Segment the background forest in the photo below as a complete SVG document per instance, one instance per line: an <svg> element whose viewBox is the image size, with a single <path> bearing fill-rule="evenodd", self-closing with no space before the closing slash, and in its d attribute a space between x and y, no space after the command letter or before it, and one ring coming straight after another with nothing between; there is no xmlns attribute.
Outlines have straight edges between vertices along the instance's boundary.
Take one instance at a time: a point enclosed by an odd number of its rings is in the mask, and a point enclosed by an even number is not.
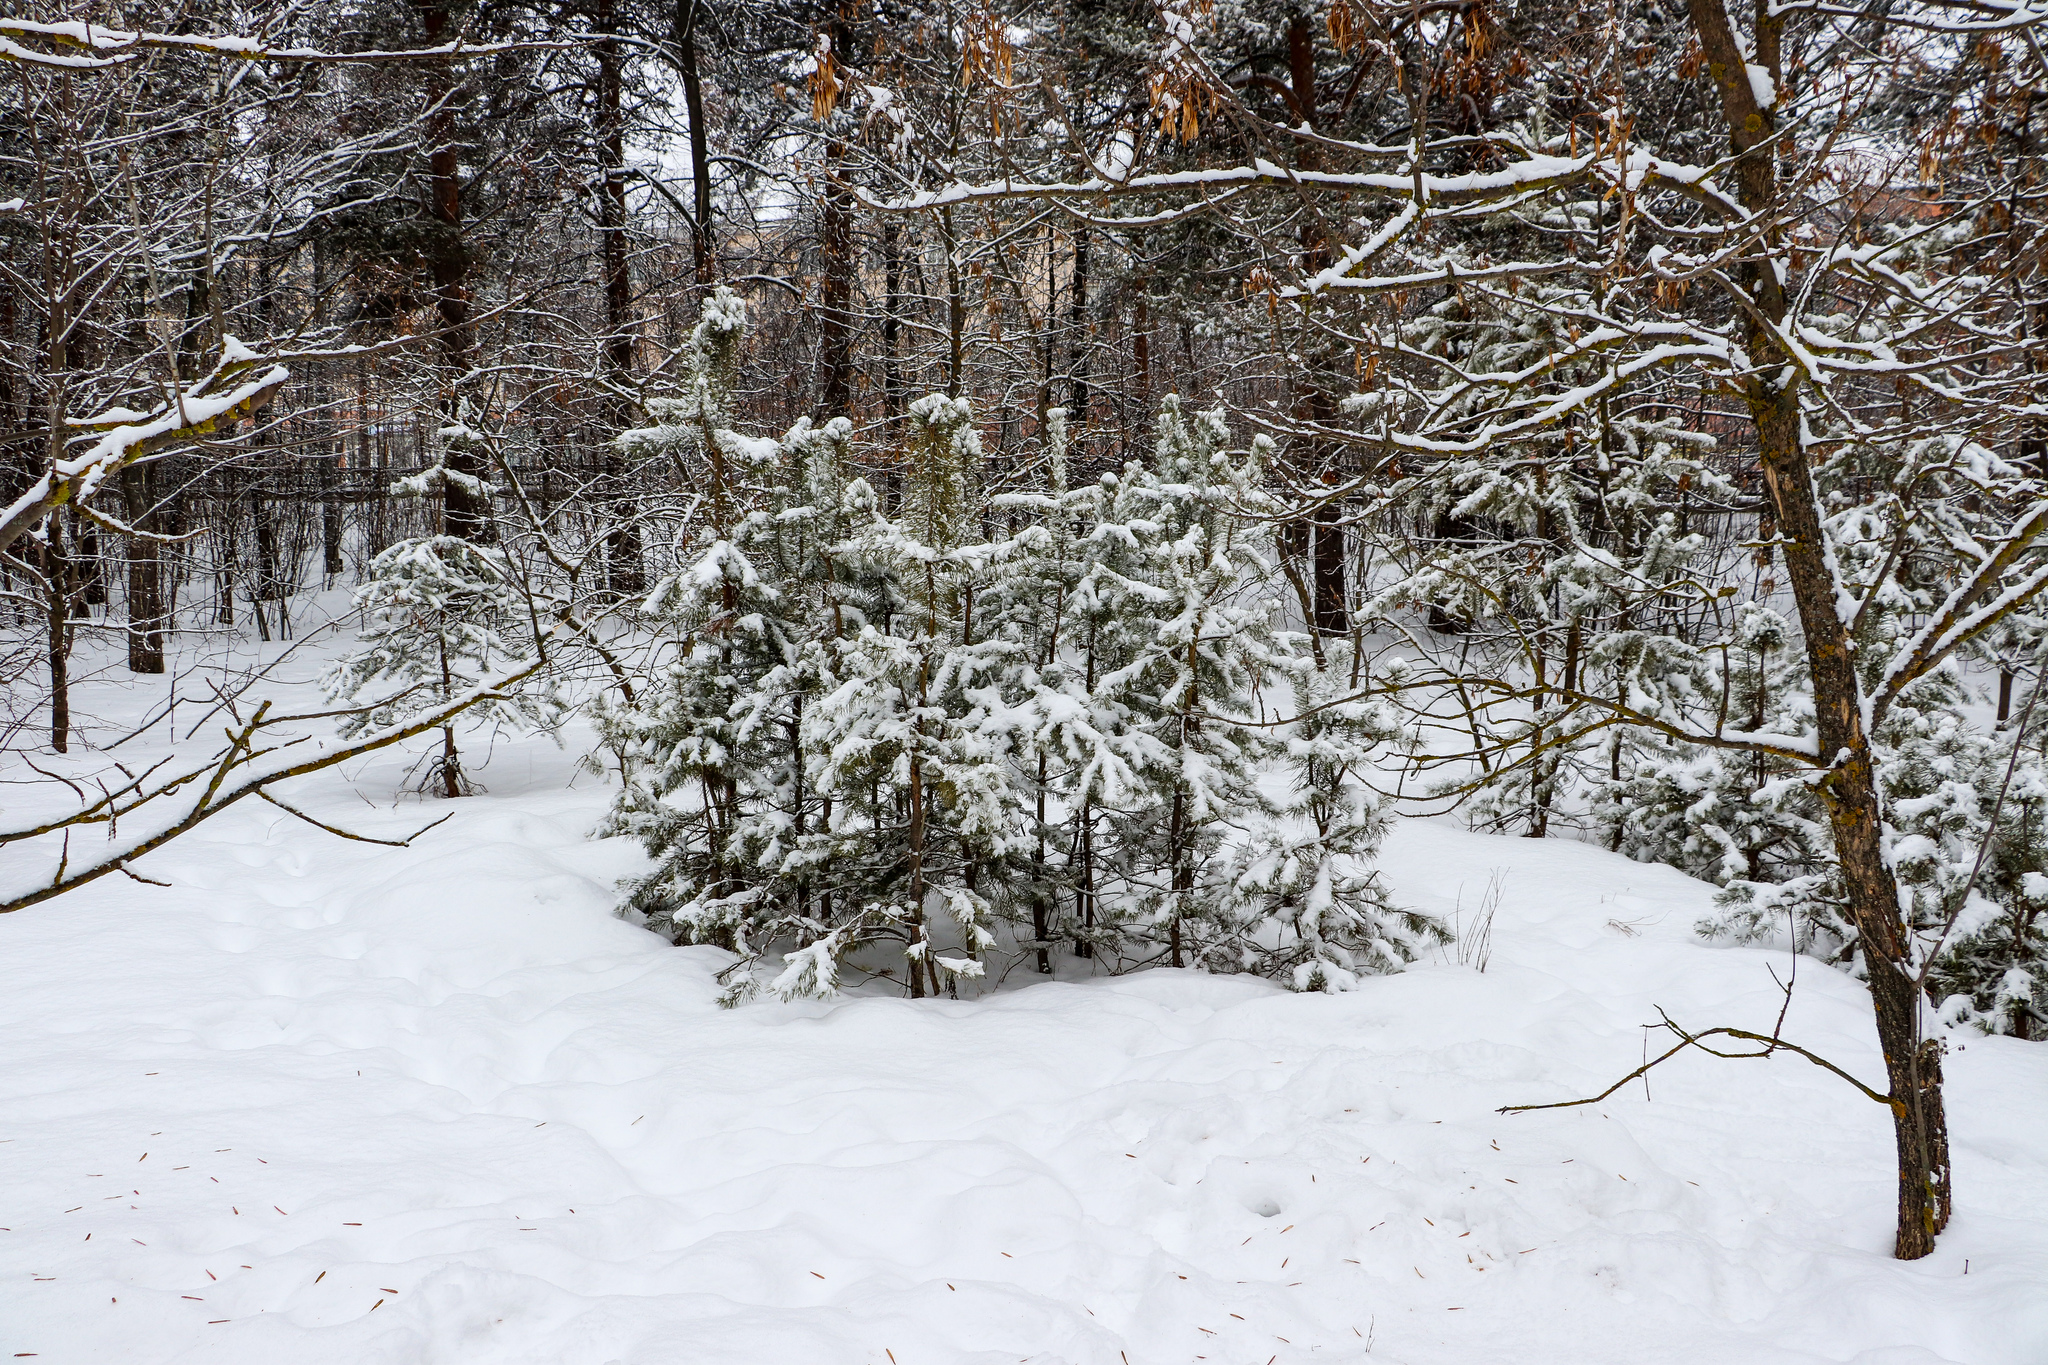
<svg viewBox="0 0 2048 1365"><path fill-rule="evenodd" d="M424 734L417 790L462 799L492 734L588 723L615 800L602 832L635 836L652 857L622 907L674 941L729 949L723 998L827 996L858 980L944 997L1071 962L1255 972L1304 991L1346 991L1452 941L1463 927L1398 903L1373 861L1393 815L1456 810L1482 830L1589 841L1717 884L1708 937L1798 947L1868 980L1900 1151L1899 1256L1924 1256L1950 1207L1938 1023L2033 1038L2048 1024L2048 715L2037 716L2048 580L2048 290L2039 7L2029 0L1758 4L1392 3L751 4L320 3L14 9L0 24L12 113L0 126L0 570L12 911L113 873L247 796L289 807L274 786ZM210 664L209 641L312 631L344 589L350 612L316 711L280 714L264 677ZM72 710L73 689L110 671L163 682L163 703L125 733ZM151 766L119 752L142 732L174 747Z"/></svg>

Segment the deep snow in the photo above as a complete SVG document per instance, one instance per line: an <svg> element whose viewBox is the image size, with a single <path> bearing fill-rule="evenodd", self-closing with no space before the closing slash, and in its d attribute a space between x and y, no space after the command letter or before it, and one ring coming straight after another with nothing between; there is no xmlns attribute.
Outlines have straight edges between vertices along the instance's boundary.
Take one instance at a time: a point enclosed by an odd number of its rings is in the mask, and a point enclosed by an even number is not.
<svg viewBox="0 0 2048 1365"><path fill-rule="evenodd" d="M588 840L606 790L543 740L499 743L474 800L391 806L406 761L393 756L295 789L313 812L385 836L455 813L410 851L339 841L252 802L214 820L143 864L171 890L114 879L0 920L0 1354L56 1362L900 1365L1389 1362L2037 1365L2048 1358L2048 1046L1957 1034L1948 1067L1959 1207L1936 1256L1910 1265L1889 1260L1893 1166L1885 1111L1805 1061L1678 1059L1598 1106L1503 1117L1496 1107L1592 1094L1639 1062L1657 1005L1687 1024L1771 1027L1787 954L1701 945L1690 932L1710 888L1578 843L1478 836L1443 821L1402 821L1383 862L1399 900L1470 919L1498 868L1502 896L1488 971L1443 958L1328 999L1179 971L1009 986L986 1000L715 1007L715 950L677 950L612 915L613 881L639 864L631 846ZM1812 961L1801 964L1786 1036L1881 1082L1866 1000L1857 983Z"/></svg>

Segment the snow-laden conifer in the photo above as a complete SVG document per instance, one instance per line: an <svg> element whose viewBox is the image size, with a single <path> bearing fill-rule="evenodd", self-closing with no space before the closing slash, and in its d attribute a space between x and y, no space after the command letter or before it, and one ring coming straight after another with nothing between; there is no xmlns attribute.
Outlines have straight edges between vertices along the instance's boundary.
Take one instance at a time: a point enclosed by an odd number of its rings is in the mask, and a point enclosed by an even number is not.
<svg viewBox="0 0 2048 1365"><path fill-rule="evenodd" d="M436 536L394 543L376 557L354 600L365 621L356 648L335 663L323 681L329 697L364 708L341 721L342 734L350 736L389 725L474 687L533 646L531 608L504 553L454 536ZM564 702L552 689L543 685L521 687L472 710L477 717L535 729L550 729L561 717ZM443 727L443 744L424 785L448 797L469 794L475 787L464 774L452 724Z"/></svg>
<svg viewBox="0 0 2048 1365"><path fill-rule="evenodd" d="M605 828L640 838L658 865L631 885L629 903L680 942L713 943L747 954L753 942L774 938L783 920L806 915L801 878L793 861L815 799L805 793L798 731L805 691L806 631L814 626L810 585L824 571L812 511L813 482L826 483L849 428L842 418L817 431L804 419L780 439L747 436L730 426L730 377L746 323L744 306L728 289L707 299L684 356L679 396L647 400L657 425L620 434L619 445L638 458L675 458L702 476L709 535L685 564L653 586L642 616L668 640L665 664L631 703L608 703L596 713L601 735L623 756L624 787Z"/></svg>
<svg viewBox="0 0 2048 1365"><path fill-rule="evenodd" d="M681 361L681 397L648 401L658 425L626 434L621 445L701 470L707 511L692 556L648 595L642 617L665 642L666 664L630 703L608 702L598 720L627 777L608 829L637 836L658 862L630 887L629 903L674 938L732 950L727 997L831 995L852 980L882 977L929 996L986 975L1007 938L1049 963L1058 942L1117 966L1154 961L1269 974L1299 988L1337 989L1406 961L1432 927L1389 906L1368 867L1383 826L1361 780L1369 749L1386 736L1378 710L1349 702L1321 707L1295 728L1288 709L1311 662L1278 626L1263 479L1269 443L1233 456L1221 412L1186 413L1176 395L1162 402L1151 456L1077 489L1066 486L1063 413L1048 414L1043 488L992 496L974 407L942 392L908 404L900 504L891 512L856 468L848 423L799 424L778 439L733 430L727 376L743 320L730 298L714 295ZM1275 765L1290 797L1269 801L1260 788Z"/></svg>
<svg viewBox="0 0 2048 1365"><path fill-rule="evenodd" d="M1399 748L1400 718L1395 710L1358 695L1334 660L1323 670L1297 664L1295 702L1299 717L1289 728L1280 773L1287 784L1228 859L1222 922L1230 934L1210 951L1234 955L1238 965L1284 981L1297 990L1354 990L1363 975L1399 970L1430 946L1448 941L1448 931L1436 917L1398 906L1372 866L1389 819L1384 804L1367 783L1376 761Z"/></svg>

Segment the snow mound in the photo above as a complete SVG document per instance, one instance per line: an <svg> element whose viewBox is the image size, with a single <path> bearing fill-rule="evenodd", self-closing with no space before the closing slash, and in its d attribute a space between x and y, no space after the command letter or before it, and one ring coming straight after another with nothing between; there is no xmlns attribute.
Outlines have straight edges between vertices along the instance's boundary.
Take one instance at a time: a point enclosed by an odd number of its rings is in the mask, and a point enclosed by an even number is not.
<svg viewBox="0 0 2048 1365"><path fill-rule="evenodd" d="M1590 1095L1638 1063L1656 1006L1691 1025L1771 1026L1786 954L1703 947L1690 934L1710 888L1576 843L1490 838L1431 821L1400 824L1384 861L1398 901L1473 923L1498 883L1487 970L1456 949L1345 996L1293 996L1259 982L1168 971L1006 988L976 1002L881 999L717 1009L718 952L674 949L611 914L614 880L640 866L632 848L586 841L606 798L544 743L500 747L490 788L410 851L333 840L268 809L231 811L150 861L172 890L107 883L0 921L0 1166L8 1190L0 1240L0 1351L56 1362L942 1365L1162 1365L1166 1362L1665 1362L2034 1365L2048 1354L2048 1049L1960 1034L1949 1064L1959 1210L1935 1257L1890 1261L1891 1138L1884 1111L1806 1062L1678 1060L1598 1106L1502 1117L1497 1107ZM1786 1033L1871 1080L1882 1079L1861 987L1810 962L1802 965ZM417 805L377 812L335 783L299 794L317 813L386 836L423 823ZM396 761L359 782L395 791Z"/></svg>

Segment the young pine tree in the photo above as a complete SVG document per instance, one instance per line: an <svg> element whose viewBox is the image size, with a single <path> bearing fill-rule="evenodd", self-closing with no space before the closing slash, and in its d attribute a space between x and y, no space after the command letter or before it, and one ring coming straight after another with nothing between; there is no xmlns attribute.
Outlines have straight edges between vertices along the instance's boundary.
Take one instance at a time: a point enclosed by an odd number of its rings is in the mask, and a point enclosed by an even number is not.
<svg viewBox="0 0 2048 1365"><path fill-rule="evenodd" d="M366 619L356 650L336 662L323 681L329 698L365 708L345 719L341 728L345 737L386 726L483 683L491 672L534 647L528 605L501 551L455 537L437 536L396 543L377 555L354 601ZM564 710L560 697L550 689L528 685L471 710L474 717L536 729L552 729ZM463 771L453 723L442 726L442 746L421 785L449 798L471 794L477 789Z"/></svg>

